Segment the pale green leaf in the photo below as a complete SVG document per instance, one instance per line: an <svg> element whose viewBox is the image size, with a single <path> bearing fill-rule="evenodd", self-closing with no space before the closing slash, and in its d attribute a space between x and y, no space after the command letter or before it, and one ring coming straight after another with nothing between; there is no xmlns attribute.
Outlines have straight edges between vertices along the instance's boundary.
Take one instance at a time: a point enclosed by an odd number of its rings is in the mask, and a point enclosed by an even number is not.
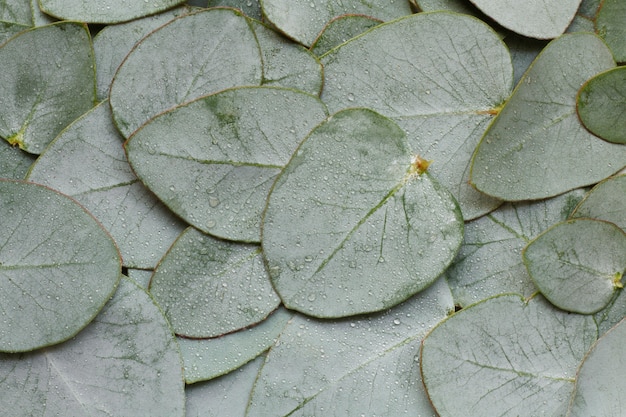
<svg viewBox="0 0 626 417"><path fill-rule="evenodd" d="M591 317L567 313L556 309L539 296L527 302L517 295L502 295L475 304L460 311L439 324L423 341L421 355L421 367L424 383L430 399L440 417L481 417L490 416L513 417L531 417L539 415L563 416L574 387L575 374L579 363L596 338L596 327Z"/></svg>
<svg viewBox="0 0 626 417"><path fill-rule="evenodd" d="M7 40L14 35L33 26L31 9L30 8L30 0L2 0L0 3L0 44L4 43Z"/></svg>
<svg viewBox="0 0 626 417"><path fill-rule="evenodd" d="M613 223L626 231L626 175L621 175L607 179L597 184L585 197L574 210L571 216L573 218L579 218L584 217L605 220Z"/></svg>
<svg viewBox="0 0 626 417"><path fill-rule="evenodd" d="M566 34L553 41L544 49L524 75L514 92L483 137L474 155L470 174L472 183L480 190L490 195L512 201L544 198L556 195L572 189L596 183L614 173L626 164L626 148L599 140L582 126L576 113L576 94L582 84L588 79L599 72L614 66L610 52L597 36L587 33Z"/></svg>
<svg viewBox="0 0 626 417"><path fill-rule="evenodd" d="M466 0L413 0L416 4L423 12L440 11L442 10L473 15L477 14L476 13L476 8L470 3Z"/></svg>
<svg viewBox="0 0 626 417"><path fill-rule="evenodd" d="M12 146L5 141L0 141L0 178L15 179L23 179L34 160L33 156L14 146Z"/></svg>
<svg viewBox="0 0 626 417"><path fill-rule="evenodd" d="M603 0L601 6L598 10L595 21L596 29L597 33L606 41L613 54L616 61L621 62L626 62L626 27L624 23L626 20L626 4L621 0Z"/></svg>
<svg viewBox="0 0 626 417"><path fill-rule="evenodd" d="M87 2L80 0L38 0L42 11L57 18L64 20L73 20L91 23L97 23L102 24L123 22L161 12L182 3L186 0L135 1L129 2L125 0L103 0L96 2Z"/></svg>
<svg viewBox="0 0 626 417"><path fill-rule="evenodd" d="M311 47L311 51L316 55L321 56L333 48L366 31L382 23L382 20L376 19L368 16L360 15L343 15L335 18L330 21L315 41Z"/></svg>
<svg viewBox="0 0 626 417"><path fill-rule="evenodd" d="M260 0L209 0L205 3L207 7L231 7L236 8L240 10L247 16L254 19L258 20L262 20L263 18L261 9Z"/></svg>
<svg viewBox="0 0 626 417"><path fill-rule="evenodd" d="M30 183L1 180L0 185L0 231L0 351L23 352L58 343L71 338L90 322L102 308L117 286L120 276L121 263L118 251L112 239L88 212L68 197L45 187Z"/></svg>
<svg viewBox="0 0 626 417"><path fill-rule="evenodd" d="M456 253L461 242L463 226L458 206L450 194L425 172L427 163L409 152L404 133L395 123L369 109L350 109L337 113L314 129L300 147L277 179L270 194L262 226L263 251L274 286L287 307L318 317L339 317L381 310L395 305L429 286L447 267Z"/></svg>
<svg viewBox="0 0 626 417"><path fill-rule="evenodd" d="M0 395L3 414L13 417L53 416L74 417L97 416L125 416L184 417L184 397L180 355L174 338L163 315L147 294L125 277L121 282L117 292L91 324L74 338L58 346L27 354L0 354Z"/></svg>

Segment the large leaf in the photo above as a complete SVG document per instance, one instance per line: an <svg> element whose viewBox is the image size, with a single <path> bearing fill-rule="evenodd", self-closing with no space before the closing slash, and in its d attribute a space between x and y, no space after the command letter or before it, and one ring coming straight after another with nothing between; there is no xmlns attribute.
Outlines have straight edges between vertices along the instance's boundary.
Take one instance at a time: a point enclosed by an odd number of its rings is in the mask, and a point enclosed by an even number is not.
<svg viewBox="0 0 626 417"><path fill-rule="evenodd" d="M451 262L461 242L463 227L461 216L453 197L425 172L427 163L409 152L404 132L390 120L370 110L352 109L337 113L316 128L300 146L275 183L269 197L262 228L263 251L274 286L286 306L317 317L338 317L381 310L395 305L431 284Z"/></svg>
<svg viewBox="0 0 626 417"><path fill-rule="evenodd" d="M501 25L522 35L540 39L549 39L554 38L562 34L570 24L582 0L529 0L522 2L514 0L469 0L478 8Z"/></svg>
<svg viewBox="0 0 626 417"><path fill-rule="evenodd" d="M407 132L412 150L432 162L429 172L453 193L459 202L465 219L475 218L495 208L500 203L475 191L468 184L470 158L491 117L509 94L512 83L511 58L505 46L494 31L482 22L472 17L445 12L418 14L379 26L329 52L321 58L325 68L325 80L322 98L332 112L348 107L361 106L370 108L394 120ZM398 39L411 39L411 42L399 42Z"/></svg>
<svg viewBox="0 0 626 417"><path fill-rule="evenodd" d="M69 198L45 187L29 183L1 180L0 188L0 273L0 351L21 352L55 344L71 338L91 321L102 308L117 286L121 270L120 256L114 242L89 213Z"/></svg>
<svg viewBox="0 0 626 417"><path fill-rule="evenodd" d="M345 2L341 0L261 0L263 13L271 23L288 36L304 45L309 46L313 43L328 22L335 17L346 14L361 14L384 20L391 20L412 13L409 2L405 1L362 2L364 1Z"/></svg>
<svg viewBox="0 0 626 417"><path fill-rule="evenodd" d="M299 143L314 126L326 118L325 106L316 98L298 91L266 87L233 89L202 98L156 117L133 135L126 145L129 160L138 176L167 206L192 225L203 231L226 239L259 242L261 214L272 183Z"/></svg>
<svg viewBox="0 0 626 417"><path fill-rule="evenodd" d="M280 301L272 287L262 260L260 246L252 244L241 244L218 240L189 227L179 238L160 262L150 282L150 292L163 309L176 334L197 338L216 337L251 325L261 321L277 308Z"/></svg>
<svg viewBox="0 0 626 417"><path fill-rule="evenodd" d="M161 0L157 2L143 1L136 1L128 2L124 0L103 0L96 3L79 0L38 0L42 11L63 20L73 20L91 23L116 23L130 20L160 12L184 2L186 0Z"/></svg>
<svg viewBox="0 0 626 417"><path fill-rule="evenodd" d="M584 194L584 190L576 190L548 200L533 202L507 203L488 215L467 223L465 227L464 241L454 263L445 271L456 303L462 307L502 293L514 292L527 297L536 292L536 288L523 263L521 252L528 243L546 229L558 222L566 220Z"/></svg>
<svg viewBox="0 0 626 417"><path fill-rule="evenodd" d="M262 68L260 51L254 33L245 17L234 10L217 8L181 16L153 32L136 45L118 70L111 86L110 99L114 119L119 130L126 137L155 115L167 109L200 96L238 85L260 85L262 78Z"/></svg>
<svg viewBox="0 0 626 417"><path fill-rule="evenodd" d="M265 363L257 379L247 412L247 417L285 416L296 417L337 415L395 416L406 415L430 417L436 416L425 395L421 382L418 359L420 341L427 331L446 316L453 307L449 291L444 281L440 280L430 288L397 307L380 314L342 320L320 321L297 315L287 325L277 342L270 350Z"/></svg>
<svg viewBox="0 0 626 417"><path fill-rule="evenodd" d="M595 339L597 329L591 316L569 314L556 309L538 296L527 302L517 295L504 295L489 299L462 310L439 324L424 340L421 353L421 367L424 383L430 399L440 417L478 417L491 416L514 417L528 417L540 415L563 416L573 389L576 368Z"/></svg>
<svg viewBox="0 0 626 417"><path fill-rule="evenodd" d="M577 91L586 80L599 72L614 66L612 57L604 42L595 35L587 33L566 34L553 41L542 51L521 80L513 94L483 137L473 158L470 181L482 192L507 200L538 199L560 194L568 190L595 183L607 177L626 165L626 147L601 141L582 126L576 113L575 103ZM584 164L579 163L584 155Z"/></svg>
<svg viewBox="0 0 626 417"><path fill-rule="evenodd" d="M1 354L0 359L0 394L4 414L11 417L54 416L74 417L97 416L129 416L184 417L184 396L180 357L175 340L162 313L144 291L124 278L114 296L92 323L73 339L63 344L37 352L25 354Z"/></svg>
<svg viewBox="0 0 626 417"><path fill-rule="evenodd" d="M595 22L597 33L606 41L614 55L615 60L619 62L626 62L626 42L623 41L626 37L626 28L624 24L626 17L626 4L620 0L603 0L596 16Z"/></svg>
<svg viewBox="0 0 626 417"><path fill-rule="evenodd" d="M620 417L624 414L623 393L623 378L626 371L626 359L623 353L624 346L626 342L626 318L597 341L585 358L578 372L576 380L576 391L567 417L584 417L597 415L604 417Z"/></svg>
<svg viewBox="0 0 626 417"><path fill-rule="evenodd" d="M549 301L558 307L568 311L585 314L597 312L609 303L618 289L623 288L621 280L626 267L626 233L612 223L589 219L575 219L555 225L540 235L528 244L523 253L524 262L530 275L540 291Z"/></svg>
<svg viewBox="0 0 626 417"><path fill-rule="evenodd" d="M93 50L88 30L85 25L71 22L64 22L24 31L0 47L0 137L30 153L38 154L42 152L47 144L68 124L93 106L95 98L95 76Z"/></svg>
<svg viewBox="0 0 626 417"><path fill-rule="evenodd" d="M618 67L599 74L587 81L580 90L577 99L577 108L578 114L586 128L596 135L610 142L622 144L626 144L626 109L626 67Z"/></svg>
<svg viewBox="0 0 626 417"><path fill-rule="evenodd" d="M626 218L624 215L624 209L626 206L626 175L621 175L607 179L597 184L585 197L574 210L571 216L573 218L579 218L583 217L605 220L615 224L626 231Z"/></svg>
<svg viewBox="0 0 626 417"><path fill-rule="evenodd" d="M178 219L141 184L126 161L121 138L112 122L108 102L103 102L73 123L57 137L32 167L27 179L53 188L74 198L91 212L111 234L119 246L125 267L154 268L167 249L185 228L184 223Z"/></svg>

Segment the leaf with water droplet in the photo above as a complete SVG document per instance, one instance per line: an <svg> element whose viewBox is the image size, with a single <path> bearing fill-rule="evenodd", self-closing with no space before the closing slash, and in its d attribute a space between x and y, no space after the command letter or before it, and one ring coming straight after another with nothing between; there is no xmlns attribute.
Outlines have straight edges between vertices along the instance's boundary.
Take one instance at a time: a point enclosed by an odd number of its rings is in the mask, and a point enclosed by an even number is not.
<svg viewBox="0 0 626 417"><path fill-rule="evenodd" d="M577 108L578 114L585 127L594 134L612 143L626 144L626 119L624 115L626 111L626 67L617 67L596 75L585 83L579 92L577 99Z"/></svg>
<svg viewBox="0 0 626 417"><path fill-rule="evenodd" d="M601 6L598 10L595 21L596 32L605 40L612 52L616 61L621 62L626 62L626 44L624 40L626 37L626 29L624 23L626 20L626 4L621 0L603 0Z"/></svg>
<svg viewBox="0 0 626 417"><path fill-rule="evenodd" d="M320 56L337 46L383 22L379 19L374 18L369 16L348 14L336 17L329 22L320 34L311 47L311 51L316 55Z"/></svg>
<svg viewBox="0 0 626 417"><path fill-rule="evenodd" d="M32 167L26 179L46 185L74 198L94 215L111 234L120 248L124 266L139 268L154 268L167 249L184 229L186 225L177 218L144 187L133 173L125 157L121 138L112 122L108 102L102 102L65 129L51 144Z"/></svg>
<svg viewBox="0 0 626 417"><path fill-rule="evenodd" d="M18 148L12 146L5 141L0 141L0 178L13 179L23 179L26 175L31 164L35 161L34 157Z"/></svg>
<svg viewBox="0 0 626 417"><path fill-rule="evenodd" d="M554 225L530 242L523 251L523 259L530 276L544 296L552 303L559 308L576 313L589 314L596 312L603 308L611 301L615 292L623 287L621 280L626 267L626 233L612 223L590 219L574 219Z"/></svg>
<svg viewBox="0 0 626 417"><path fill-rule="evenodd" d="M606 179L594 186L578 205L572 213L570 218L591 218L609 221L615 224L626 231L626 219L624 212L626 205L626 175L620 175Z"/></svg>
<svg viewBox="0 0 626 417"><path fill-rule="evenodd" d="M553 416L563 415L574 388L574 379L577 367L596 338L597 329L592 317L567 313L557 309L539 296L527 301L516 295L501 295L478 303L459 311L442 322L424 339L421 352L421 369L424 383L430 400L440 415L448 417L521 416L534 416L543 414Z"/></svg>
<svg viewBox="0 0 626 417"><path fill-rule="evenodd" d="M40 154L54 137L73 120L93 107L95 99L95 75L93 50L89 33L86 25L74 22L61 22L56 24L30 29L19 34L0 46L0 137L30 153Z"/></svg>
<svg viewBox="0 0 626 417"><path fill-rule="evenodd" d="M270 87L247 87L228 90L199 99L158 116L135 133L126 144L129 161L137 175L168 207L196 228L216 236L232 240L259 242L261 214L272 183L299 143L313 127L327 117L325 107L317 98L299 91Z"/></svg>
<svg viewBox="0 0 626 417"><path fill-rule="evenodd" d="M161 12L184 2L184 0L173 0L145 1L105 0L96 3L79 0L38 0L42 11L61 20L72 20L90 23L109 24L123 22Z"/></svg>
<svg viewBox="0 0 626 417"><path fill-rule="evenodd" d="M480 190L490 195L512 201L544 198L560 194L566 191L598 182L619 170L626 162L626 147L599 140L582 126L576 113L576 95L581 85L592 76L614 66L612 56L603 41L595 35L588 33L565 34L552 42L539 54L481 140L473 157L470 176L473 184Z"/></svg>
<svg viewBox="0 0 626 417"><path fill-rule="evenodd" d="M462 218L455 199L426 172L420 172L426 162L410 153L404 132L391 120L367 109L349 109L337 113L314 129L301 145L277 179L270 194L262 226L262 247L274 286L287 307L318 317L339 317L382 310L397 304L432 284L451 262L461 242L463 230Z"/></svg>
<svg viewBox="0 0 626 417"><path fill-rule="evenodd" d="M104 415L113 416L148 415L152 417L183 417L185 396L180 356L176 342L164 317L147 293L124 277L117 291L95 319L73 339L54 347L26 354L0 354L0 390L3 400L3 413L12 416L84 416Z"/></svg>
<svg viewBox="0 0 626 417"><path fill-rule="evenodd" d="M278 307L280 301L273 289L263 263L259 246L254 244L243 244L219 240L204 234L193 228L188 228L174 244L156 268L149 287L150 292L163 309L176 334L195 338L205 338L219 336L254 324L263 320Z"/></svg>
<svg viewBox="0 0 626 417"><path fill-rule="evenodd" d="M205 10L179 17L150 34L135 46L119 68L111 85L110 100L114 119L119 130L126 137L151 118L165 110L201 96L239 85L259 85L262 80L262 65L260 52L254 33L245 17L235 10L218 8Z"/></svg>
<svg viewBox="0 0 626 417"><path fill-rule="evenodd" d="M0 282L0 351L11 352L24 352L64 341L72 337L91 321L102 308L115 289L120 278L121 266L120 256L113 240L89 213L70 198L45 187L30 183L0 180L0 231Z"/></svg>
<svg viewBox="0 0 626 417"><path fill-rule="evenodd" d="M470 158L486 127L509 94L512 86L512 68L510 55L501 39L490 27L473 17L446 12L419 13L381 25L332 50L321 58L325 69L324 89L321 96L331 112L350 107L361 106L370 108L395 121L407 134L410 145L414 152L433 162L429 172L454 194L459 203L465 219L475 218L494 209L500 202L474 190L468 183ZM398 39L412 39L412 42L399 42Z"/></svg>
<svg viewBox="0 0 626 417"><path fill-rule="evenodd" d="M4 43L8 39L16 34L33 26L33 20L29 1L19 0L4 0L0 9L0 44Z"/></svg>

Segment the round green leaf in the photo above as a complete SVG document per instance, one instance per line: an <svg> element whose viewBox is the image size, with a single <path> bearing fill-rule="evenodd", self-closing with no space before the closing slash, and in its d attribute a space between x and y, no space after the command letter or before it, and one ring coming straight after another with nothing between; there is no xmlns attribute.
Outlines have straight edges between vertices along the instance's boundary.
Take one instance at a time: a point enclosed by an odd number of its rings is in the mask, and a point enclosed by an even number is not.
<svg viewBox="0 0 626 417"><path fill-rule="evenodd" d="M74 198L95 216L110 233L119 246L125 267L154 268L167 249L185 228L184 222L177 218L143 186L132 171L125 157L122 140L112 121L110 109L107 102L103 102L70 125L54 140L31 168L27 179L50 187Z"/></svg>
<svg viewBox="0 0 626 417"><path fill-rule="evenodd" d="M624 414L623 393L623 379L626 372L626 359L623 352L626 341L626 319L622 321L600 338L588 353L579 369L576 381L576 391L567 417L586 417L591 416L614 417L620 417Z"/></svg>
<svg viewBox="0 0 626 417"><path fill-rule="evenodd" d="M356 106L368 107L392 119L406 132L412 149L425 159L434 161L428 171L457 197L465 219L475 218L494 209L500 202L476 191L468 184L470 160L476 146L493 115L509 95L512 84L512 72L511 57L504 44L493 30L481 21L469 16L446 12L434 12L418 14L378 26L332 50L322 58L325 70L324 90L321 97L331 112ZM411 42L399 42L398 39L411 39Z"/></svg>
<svg viewBox="0 0 626 417"><path fill-rule="evenodd" d="M598 73L614 66L614 62L604 42L595 35L587 33L566 34L553 41L544 49L525 74L512 95L484 135L474 155L470 174L472 183L481 191L493 196L512 201L544 198L560 194L566 191L595 183L609 176L624 166L626 158L626 147L601 141L584 128L577 117L575 103L577 91L586 80Z"/></svg>
<svg viewBox="0 0 626 417"><path fill-rule="evenodd" d="M50 416L79 417L102 415L121 416L184 417L184 397L180 355L176 342L163 315L147 294L124 277L115 294L91 324L70 341L41 351L25 354L0 354L0 387L4 415L15 417Z"/></svg>
<svg viewBox="0 0 626 417"><path fill-rule="evenodd" d="M217 8L181 16L153 32L136 45L117 71L111 87L110 100L114 119L119 130L126 137L155 115L174 106L213 92L240 85L260 85L262 77L262 66L259 48L253 31L248 24L247 18L234 10Z"/></svg>
<svg viewBox="0 0 626 417"><path fill-rule="evenodd" d="M318 317L338 317L381 310L395 305L427 287L442 273L452 260L462 240L463 224L458 207L452 196L425 172L427 163L409 152L404 133L394 122L370 110L352 109L337 113L316 128L300 146L275 183L269 197L262 227L263 251L274 286L287 307Z"/></svg>
<svg viewBox="0 0 626 417"><path fill-rule="evenodd" d="M506 1L498 0L469 0L478 8L487 15L503 26L522 35L539 39L549 39L554 38L562 34L570 24L582 0L529 0L522 2L511 0Z"/></svg>
<svg viewBox="0 0 626 417"><path fill-rule="evenodd" d="M413 13L408 1L375 2L345 2L341 0L261 0L263 15L277 28L291 38L307 46L312 44L329 21L338 16L346 14L361 14L383 20L390 20Z"/></svg>
<svg viewBox="0 0 626 417"><path fill-rule="evenodd" d="M619 226L622 230L626 231L626 219L624 215L624 207L626 207L626 175L621 175L607 179L597 184L585 197L574 210L571 217L574 218L586 217L609 221Z"/></svg>
<svg viewBox="0 0 626 417"><path fill-rule="evenodd" d="M626 39L626 28L624 24L626 20L626 4L621 0L602 0L601 7L598 9L595 24L597 33L606 41L614 55L616 61L621 62L626 62L626 42L623 41Z"/></svg>
<svg viewBox="0 0 626 417"><path fill-rule="evenodd" d="M95 99L95 76L93 50L89 33L86 25L70 22L63 22L24 31L0 47L0 137L30 153L39 154L56 135L74 119L93 107Z"/></svg>
<svg viewBox="0 0 626 417"><path fill-rule="evenodd" d="M212 379L233 371L256 357L273 345L289 320L294 316L284 308L279 308L266 319L260 323L248 329L243 329L220 337L208 339L200 339L178 338L184 365L185 382L189 384Z"/></svg>
<svg viewBox="0 0 626 417"><path fill-rule="evenodd" d="M33 21L29 0L3 0L0 4L0 44L4 43L8 39L16 34L33 26Z"/></svg>
<svg viewBox="0 0 626 417"><path fill-rule="evenodd" d="M158 116L135 133L126 144L128 158L138 176L165 204L182 218L200 230L222 238L244 241L259 241L261 214L272 183L299 143L312 128L326 118L326 111L319 99L298 91L266 87L230 89L190 103Z"/></svg>
<svg viewBox="0 0 626 417"><path fill-rule="evenodd" d="M163 11L179 4L184 3L184 0L161 0L157 2L144 1L108 0L93 2L87 2L80 0L39 0L39 4L43 12L56 17L62 20L74 20L83 22L104 24L109 23L116 23L126 21L153 14Z"/></svg>
<svg viewBox="0 0 626 417"><path fill-rule="evenodd" d="M621 279L626 267L626 234L619 228L611 223L589 219L575 219L555 225L530 242L524 250L523 259L529 273L537 287L548 300L559 308L576 313L587 314L596 312L608 304L616 290L623 287Z"/></svg>
<svg viewBox="0 0 626 417"><path fill-rule="evenodd" d="M0 282L0 351L21 352L55 344L72 337L93 319L114 291L119 280L121 265L119 253L113 241L92 216L74 201L52 190L35 184L1 180L0 185L0 231Z"/></svg>
<svg viewBox="0 0 626 417"><path fill-rule="evenodd" d="M526 302L517 295L501 295L470 306L453 315L438 325L423 341L421 355L421 370L427 393L439 416L444 417L473 417L500 416L504 417L561 416L566 410L568 400L574 390L574 376L579 363L596 338L596 327L591 316L569 314L556 309L540 297Z"/></svg>
<svg viewBox="0 0 626 417"><path fill-rule="evenodd" d="M577 99L577 106L578 114L585 127L596 135L610 142L622 144L626 144L626 99L626 67L618 67L599 74L587 81L580 90Z"/></svg>
<svg viewBox="0 0 626 417"><path fill-rule="evenodd" d="M216 337L258 323L278 307L280 301L273 289L263 263L259 246L252 244L241 244L218 240L189 227L179 238L159 264L152 277L149 289L152 295L165 312L176 334L197 338Z"/></svg>
<svg viewBox="0 0 626 417"><path fill-rule="evenodd" d="M342 15L331 20L326 26L322 32L311 46L311 51L319 56L324 54L333 48L366 31L382 23L382 20L376 19L368 16L360 15Z"/></svg>

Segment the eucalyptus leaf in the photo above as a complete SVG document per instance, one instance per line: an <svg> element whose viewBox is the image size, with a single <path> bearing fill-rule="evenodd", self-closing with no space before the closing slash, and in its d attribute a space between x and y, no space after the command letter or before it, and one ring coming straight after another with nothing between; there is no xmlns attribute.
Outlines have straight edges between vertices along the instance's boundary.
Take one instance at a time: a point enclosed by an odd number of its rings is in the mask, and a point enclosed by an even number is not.
<svg viewBox="0 0 626 417"><path fill-rule="evenodd" d="M521 3L515 0L469 0L478 8L487 15L503 26L522 35L539 39L549 39L554 38L562 34L570 24L582 0L529 0Z"/></svg>
<svg viewBox="0 0 626 417"><path fill-rule="evenodd" d="M579 91L577 99L577 108L578 114L585 127L594 134L612 143L626 144L626 119L624 115L626 111L626 67L617 67L601 73L588 80Z"/></svg>
<svg viewBox="0 0 626 417"><path fill-rule="evenodd" d="M390 120L368 109L349 109L337 113L314 129L301 145L275 182L269 197L262 227L263 252L273 284L286 307L317 317L341 317L386 309L401 302L430 285L447 267L456 253L462 240L463 224L458 207L452 196L426 173L427 162L410 153L403 131Z"/></svg>
<svg viewBox="0 0 626 417"><path fill-rule="evenodd" d="M326 26L315 41L311 46L311 51L316 55L321 56L333 48L366 31L382 23L382 20L373 18L369 16L348 14L336 17L331 20Z"/></svg>
<svg viewBox="0 0 626 417"><path fill-rule="evenodd" d="M580 202L571 215L572 218L579 218L583 217L605 220L613 223L620 227L622 230L626 231L626 218L625 214L626 200L626 175L619 175L607 179L594 186L581 202Z"/></svg>
<svg viewBox="0 0 626 417"><path fill-rule="evenodd" d="M237 331L217 338L205 339L198 339L178 338L184 365L185 382L189 384L212 379L228 373L242 366L255 358L271 347L294 314L280 307L265 320L255 326Z"/></svg>
<svg viewBox="0 0 626 417"><path fill-rule="evenodd" d="M189 227L173 245L154 271L149 290L168 318L176 334L196 338L203 338L219 336L260 322L278 307L280 301L272 288L262 260L260 246L252 244L241 244L218 240Z"/></svg>
<svg viewBox="0 0 626 417"><path fill-rule="evenodd" d="M471 15L475 15L477 10L471 3L466 0L413 0L416 4L423 12L440 11L449 11L458 13L462 13Z"/></svg>
<svg viewBox="0 0 626 417"><path fill-rule="evenodd" d="M501 295L478 303L464 309L445 320L432 330L423 341L421 353L421 369L425 386L430 400L441 417L478 417L491 416L514 417L528 417L540 415L563 416L574 388L575 375L577 367L596 338L596 327L591 316L569 314L556 309L539 296L527 301L516 295Z"/></svg>
<svg viewBox="0 0 626 417"><path fill-rule="evenodd" d="M352 2L345 2L341 0L261 0L263 15L275 26L289 37L306 46L312 45L327 23L336 17L346 14L361 14L386 21L395 19L412 13L409 2L403 1L364 2L360 1Z"/></svg>
<svg viewBox="0 0 626 417"><path fill-rule="evenodd" d="M4 43L7 40L14 35L33 26L33 21L30 6L30 0L2 0L0 3L0 44Z"/></svg>
<svg viewBox="0 0 626 417"><path fill-rule="evenodd" d="M0 352L25 352L64 341L75 335L93 319L114 292L120 278L121 263L119 253L111 238L90 214L70 198L52 190L32 183L0 180L0 231L0 306Z"/></svg>
<svg viewBox="0 0 626 417"><path fill-rule="evenodd" d="M597 12L595 23L597 32L606 42L613 53L615 60L619 62L626 62L626 30L624 23L626 19L626 4L620 0L603 0L600 7Z"/></svg>
<svg viewBox="0 0 626 417"><path fill-rule="evenodd" d="M175 18L182 15L190 13L193 9L189 7L183 6L162 13L120 24L107 26L97 33L93 40L95 54L96 68L97 95L99 100L104 100L108 98L110 86L116 72L126 56L132 50L134 45L151 32Z"/></svg>
<svg viewBox="0 0 626 417"><path fill-rule="evenodd" d="M208 0L206 7L232 7L236 8L240 10L247 16L254 19L259 20L263 18L261 9L260 0Z"/></svg>
<svg viewBox="0 0 626 417"><path fill-rule="evenodd" d="M33 156L14 146L12 146L5 141L0 141L0 178L15 179L23 179L34 160Z"/></svg>
<svg viewBox="0 0 626 417"><path fill-rule="evenodd" d="M577 14L590 19L594 20L601 4L602 0L582 0L579 8Z"/></svg>
<svg viewBox="0 0 626 417"><path fill-rule="evenodd" d="M470 176L477 189L493 196L512 201L544 198L560 194L566 191L595 183L614 173L626 164L626 148L599 140L584 128L577 117L575 103L577 91L584 82L595 74L614 66L612 56L601 39L591 33L576 33L563 35L550 43L535 60L483 137L474 154ZM584 165L579 162L584 155Z"/></svg>
<svg viewBox="0 0 626 417"><path fill-rule="evenodd" d="M154 14L183 3L186 0L160 0L159 2L141 1L128 2L124 0L106 0L95 3L78 0L39 0L39 4L43 12L63 20L73 20L91 23L118 23Z"/></svg>
<svg viewBox="0 0 626 417"><path fill-rule="evenodd" d="M31 168L27 180L46 185L74 198L94 215L111 234L119 246L125 266L137 268L154 268L167 249L184 229L186 225L177 218L144 187L133 173L126 159L121 138L112 121L108 102L103 102L67 127L50 145Z"/></svg>
<svg viewBox="0 0 626 417"><path fill-rule="evenodd" d="M586 356L578 372L576 380L576 389L571 408L566 416L571 417L586 417L592 415L599 415L605 417L619 417L623 415L624 407L621 399L623 394L623 376L626 372L626 360L623 354L623 348L626 343L626 319L622 321L599 339Z"/></svg>
<svg viewBox="0 0 626 417"><path fill-rule="evenodd" d="M136 45L119 68L111 85L110 100L115 122L122 135L127 137L144 123L162 111L207 94L240 85L259 85L262 80L262 65L260 51L253 31L249 25L247 18L232 9L219 8L200 11L179 17L153 32Z"/></svg>
<svg viewBox="0 0 626 417"><path fill-rule="evenodd" d="M0 137L28 152L35 154L40 154L51 140L66 126L77 117L93 107L95 98L95 76L93 50L89 33L86 25L72 22L62 22L21 32L0 47Z"/></svg>
<svg viewBox="0 0 626 417"><path fill-rule="evenodd" d="M27 354L0 354L0 389L4 413L13 417L52 416L78 417L102 415L119 416L184 417L184 397L180 355L174 338L162 313L143 290L124 277L117 292L91 324L74 338L58 346Z"/></svg>
<svg viewBox="0 0 626 417"><path fill-rule="evenodd" d="M459 202L465 219L475 218L494 209L500 202L475 191L468 183L471 156L486 126L509 94L512 84L512 72L511 59L506 47L495 32L485 24L473 17L446 12L434 12L418 14L381 25L331 51L322 57L325 70L324 90L321 97L331 112L350 107L359 106L367 107L393 119L407 132L411 147L424 158L433 161L430 170L433 176L452 192ZM408 44L397 39L412 39Z"/></svg>
<svg viewBox="0 0 626 417"><path fill-rule="evenodd" d="M432 417L436 415L425 396L419 372L419 344L425 333L445 316L453 308L452 299L444 280L439 280L433 286L402 304L383 313L341 320L321 321L297 315L288 323L275 345L271 348L252 392L246 417L282 416L301 417L315 415L394 416L407 415Z"/></svg>
<svg viewBox="0 0 626 417"><path fill-rule="evenodd" d="M130 279L136 284L142 288L147 290L149 285L150 280L152 276L153 272L152 270L146 270L130 268L127 271L127 275L129 279Z"/></svg>
<svg viewBox="0 0 626 417"><path fill-rule="evenodd" d="M621 280L626 267L626 233L612 223L590 219L576 219L557 224L544 232L528 244L523 252L523 259L530 275L540 291L554 305L567 311L584 314L590 314L598 311L608 304L617 290L623 287Z"/></svg>
<svg viewBox="0 0 626 417"><path fill-rule="evenodd" d="M158 116L135 133L126 144L128 158L134 170L146 185L172 210L196 228L216 236L233 240L259 242L261 214L272 183L299 143L313 127L327 117L325 107L317 98L299 91L267 87L231 89L199 99Z"/></svg>

